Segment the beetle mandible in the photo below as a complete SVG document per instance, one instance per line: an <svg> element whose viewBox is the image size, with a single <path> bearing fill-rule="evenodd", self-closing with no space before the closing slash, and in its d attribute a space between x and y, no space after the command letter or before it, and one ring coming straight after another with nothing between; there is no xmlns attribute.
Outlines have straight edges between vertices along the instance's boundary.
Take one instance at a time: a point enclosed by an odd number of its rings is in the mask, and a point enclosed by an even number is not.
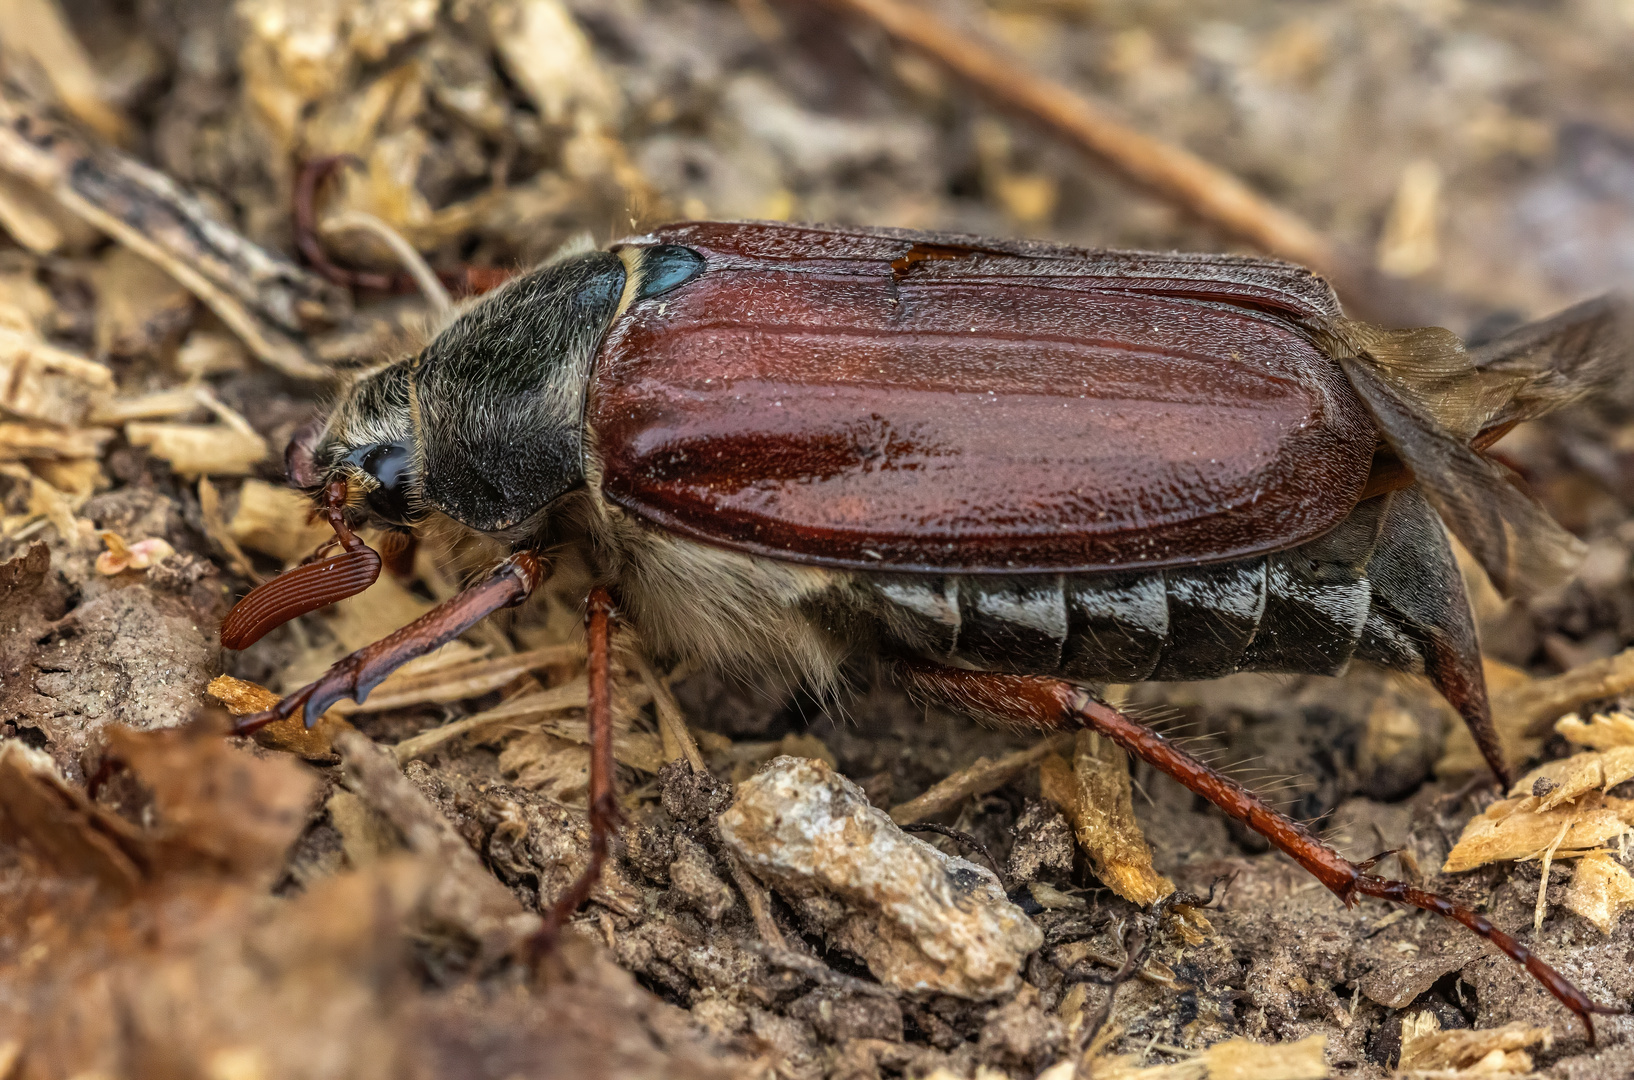
<svg viewBox="0 0 1634 1080"><path fill-rule="evenodd" d="M1445 330L1386 331L1347 320L1323 280L1296 266L1262 258L1117 252L904 231L756 223L686 223L598 250L561 256L475 303L417 355L359 377L324 422L291 442L287 467L334 527L340 549L259 586L227 616L222 644L241 649L281 622L368 586L381 559L353 533L366 522L405 532L437 519L505 541L514 553L483 581L239 727L244 732L303 710L308 725L345 695L360 701L388 673L539 587L553 551L575 546L597 579L589 600L592 866L546 920L552 932L588 894L615 824L606 671L613 603L655 656L737 666L777 664L831 687L849 657L879 654L915 695L974 715L1046 729L1092 727L1262 833L1347 902L1366 894L1433 910L1464 923L1522 964L1585 1023L1603 1008L1482 916L1429 892L1372 875L1243 787L1094 697L1106 682L1206 679L1241 670L1339 674L1353 658L1426 675L1463 716L1499 780L1511 780L1494 733L1470 609L1446 533L1457 535L1505 592L1550 584L1569 576L1579 545L1482 453L1514 424L1581 397L1607 378L1627 329L1626 306L1594 300L1471 351Z"/></svg>

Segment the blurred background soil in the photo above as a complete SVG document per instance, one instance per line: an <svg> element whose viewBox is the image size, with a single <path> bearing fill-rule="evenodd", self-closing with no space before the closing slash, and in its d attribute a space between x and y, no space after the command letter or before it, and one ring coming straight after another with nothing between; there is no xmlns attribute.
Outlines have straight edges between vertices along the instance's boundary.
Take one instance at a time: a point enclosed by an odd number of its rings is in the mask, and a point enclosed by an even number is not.
<svg viewBox="0 0 1634 1080"><path fill-rule="evenodd" d="M609 873L538 978L517 950L586 857L579 571L565 566L547 596L466 636L353 712L240 746L211 735L212 708L298 688L338 657L404 624L486 564L477 548L422 546L413 573L288 626L242 654L222 653L215 629L233 598L309 553L325 534L283 484L281 449L348 371L407 355L440 319L380 233L346 223L360 211L408 241L456 293L578 242L601 244L677 218L756 218L902 226L1113 247L1253 252L1250 245L983 93L842 3L763 0L5 0L0 28L0 894L0 1077L696 1075L1030 1077L1067 1062L1112 995L1105 981L1149 937L1140 976L1119 986L1094 1049L1097 1076L1389 1076L1424 1026L1523 1032L1435 1066L1588 1077L1634 1074L1634 1021L1601 1017L1598 1047L1527 974L1454 925L1369 901L1349 910L1262 842L1145 765L1132 769L1133 811L1161 874L1198 895L1219 882L1205 934L1150 920L1097 877L1033 759L999 784L924 815L978 840L922 839L987 866L1044 935L1014 990L993 1001L882 990L867 965L815 929L810 911L754 882L715 825L735 785L778 754L827 761L881 808L901 807L946 778L1039 741L919 708L863 670L843 701L777 680L621 669L619 762L627 823ZM1348 308L1380 322L1443 325L1478 341L1592 295L1634 286L1634 5L1628 0L950 0L921 10L1147 134L1193 151L1315 229ZM1634 936L1615 876L1599 923L1580 913L1571 862L1495 861L1463 874L1439 872L1461 829L1500 796L1427 684L1359 666L1343 679L1251 677L1110 691L1360 857L1478 906L1604 1003L1634 999ZM1512 759L1535 765L1579 749L1549 727L1560 713L1616 708L1634 638L1634 371L1624 391L1513 433L1499 455L1591 551L1577 582L1521 605L1471 577L1493 688L1518 694L1569 672L1613 674L1506 725ZM320 254L353 277L326 282L297 249L293 207L303 162L348 155L315 194ZM1231 1037L1284 1046L1316 1037L1316 1056L1227 1067L1198 1053ZM677 707L708 770L690 769L661 714ZM1062 769L1099 751L1058 744ZM1621 828L1597 840L1620 858Z"/></svg>

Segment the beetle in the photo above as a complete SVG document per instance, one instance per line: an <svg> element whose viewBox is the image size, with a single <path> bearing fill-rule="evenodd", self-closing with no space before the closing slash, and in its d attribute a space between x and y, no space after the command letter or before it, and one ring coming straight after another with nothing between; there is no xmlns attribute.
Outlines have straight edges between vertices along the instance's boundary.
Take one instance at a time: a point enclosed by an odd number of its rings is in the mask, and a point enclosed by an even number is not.
<svg viewBox="0 0 1634 1080"><path fill-rule="evenodd" d="M1118 252L900 230L703 222L674 225L603 249L562 255L475 303L416 355L360 376L326 418L290 443L288 470L334 527L338 548L253 590L223 622L222 644L241 649L281 622L368 586L381 560L355 533L366 522L399 532L444 523L501 540L513 553L486 579L380 643L360 651L239 730L303 712L308 725L344 695L360 701L388 672L538 588L554 551L576 547L597 580L589 599L592 865L546 921L554 928L587 896L616 822L606 681L609 628L617 610L652 654L722 666L779 665L829 687L850 656L881 655L914 694L973 715L1045 729L1091 726L1262 833L1347 902L1366 894L1433 910L1464 923L1524 965L1587 1024L1602 1008L1484 917L1429 892L1371 875L1254 794L1094 697L1103 683L1211 678L1240 670L1339 674L1353 658L1424 674L1462 714L1499 780L1512 780L1494 734L1473 622L1447 532L1458 536L1506 592L1563 581L1581 548L1483 452L1516 423L1577 399L1605 381L1627 334L1627 306L1594 300L1470 351L1444 329L1388 331L1347 320L1325 281L1292 264L1250 257Z"/></svg>

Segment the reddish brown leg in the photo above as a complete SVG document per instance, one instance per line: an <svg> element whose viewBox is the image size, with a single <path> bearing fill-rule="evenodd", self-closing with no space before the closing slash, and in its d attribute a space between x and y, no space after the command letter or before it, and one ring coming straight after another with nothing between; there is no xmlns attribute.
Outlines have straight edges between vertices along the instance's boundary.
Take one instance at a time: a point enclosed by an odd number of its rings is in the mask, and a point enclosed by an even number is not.
<svg viewBox="0 0 1634 1080"><path fill-rule="evenodd" d="M1438 895L1367 873L1298 823L1275 810L1256 794L1199 761L1155 732L1094 699L1084 689L1056 679L973 672L918 663L904 663L899 667L910 690L962 710L1046 730L1089 727L1166 773L1271 841L1349 905L1358 894L1388 899L1432 911L1462 923L1517 962L1584 1022L1591 1045L1595 1042L1591 1014L1620 1014L1627 1010L1597 1005L1563 976L1483 916Z"/></svg>
<svg viewBox="0 0 1634 1080"><path fill-rule="evenodd" d="M316 197L321 185L342 166L356 166L362 163L353 155L332 155L309 160L303 164L297 176L293 197L294 234L297 246L314 270L333 283L349 288L363 288L381 291L393 291L398 284L398 276L358 271L339 266L330 260L317 232Z"/></svg>
<svg viewBox="0 0 1634 1080"><path fill-rule="evenodd" d="M335 702L347 696L360 703L379 682L407 661L430 652L453 639L491 613L524 601L545 577L545 565L536 553L522 550L503 562L488 579L458 594L391 635L338 661L319 679L286 698L270 710L242 717L233 730L240 735L250 733L273 721L287 718L302 708L308 728Z"/></svg>
<svg viewBox="0 0 1634 1080"><path fill-rule="evenodd" d="M317 230L316 200L318 191L326 180L343 166L358 166L362 163L353 155L333 155L309 160L303 164L297 176L293 197L294 234L297 246L314 270L331 282L347 288L361 288L387 292L413 291L417 287L412 277L406 274L387 274L356 270L338 265L329 258ZM457 296L479 295L497 288L515 275L512 270L478 267L464 267L456 273L438 273L439 279Z"/></svg>
<svg viewBox="0 0 1634 1080"><path fill-rule="evenodd" d="M611 624L615 616L615 605L607 589L596 587L588 595L586 619L587 643L588 723L591 750L589 792L590 859L584 873L556 900L534 942L535 956L550 950L561 928L584 901L599 878L607 855L610 838L620 819L614 787L613 738L609 678Z"/></svg>

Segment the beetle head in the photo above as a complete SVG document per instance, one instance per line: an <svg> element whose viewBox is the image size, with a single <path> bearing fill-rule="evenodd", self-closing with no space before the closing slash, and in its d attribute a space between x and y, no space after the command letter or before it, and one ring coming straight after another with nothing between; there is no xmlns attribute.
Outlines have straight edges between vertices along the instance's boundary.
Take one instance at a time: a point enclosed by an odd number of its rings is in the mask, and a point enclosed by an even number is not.
<svg viewBox="0 0 1634 1080"><path fill-rule="evenodd" d="M356 522L366 521L387 527L408 528L421 516L424 501L419 480L418 443L411 418L410 394L411 362L404 361L372 373L352 384L326 419L298 429L285 453L286 471L292 484L319 498L327 498L334 482L344 483L348 514Z"/></svg>

